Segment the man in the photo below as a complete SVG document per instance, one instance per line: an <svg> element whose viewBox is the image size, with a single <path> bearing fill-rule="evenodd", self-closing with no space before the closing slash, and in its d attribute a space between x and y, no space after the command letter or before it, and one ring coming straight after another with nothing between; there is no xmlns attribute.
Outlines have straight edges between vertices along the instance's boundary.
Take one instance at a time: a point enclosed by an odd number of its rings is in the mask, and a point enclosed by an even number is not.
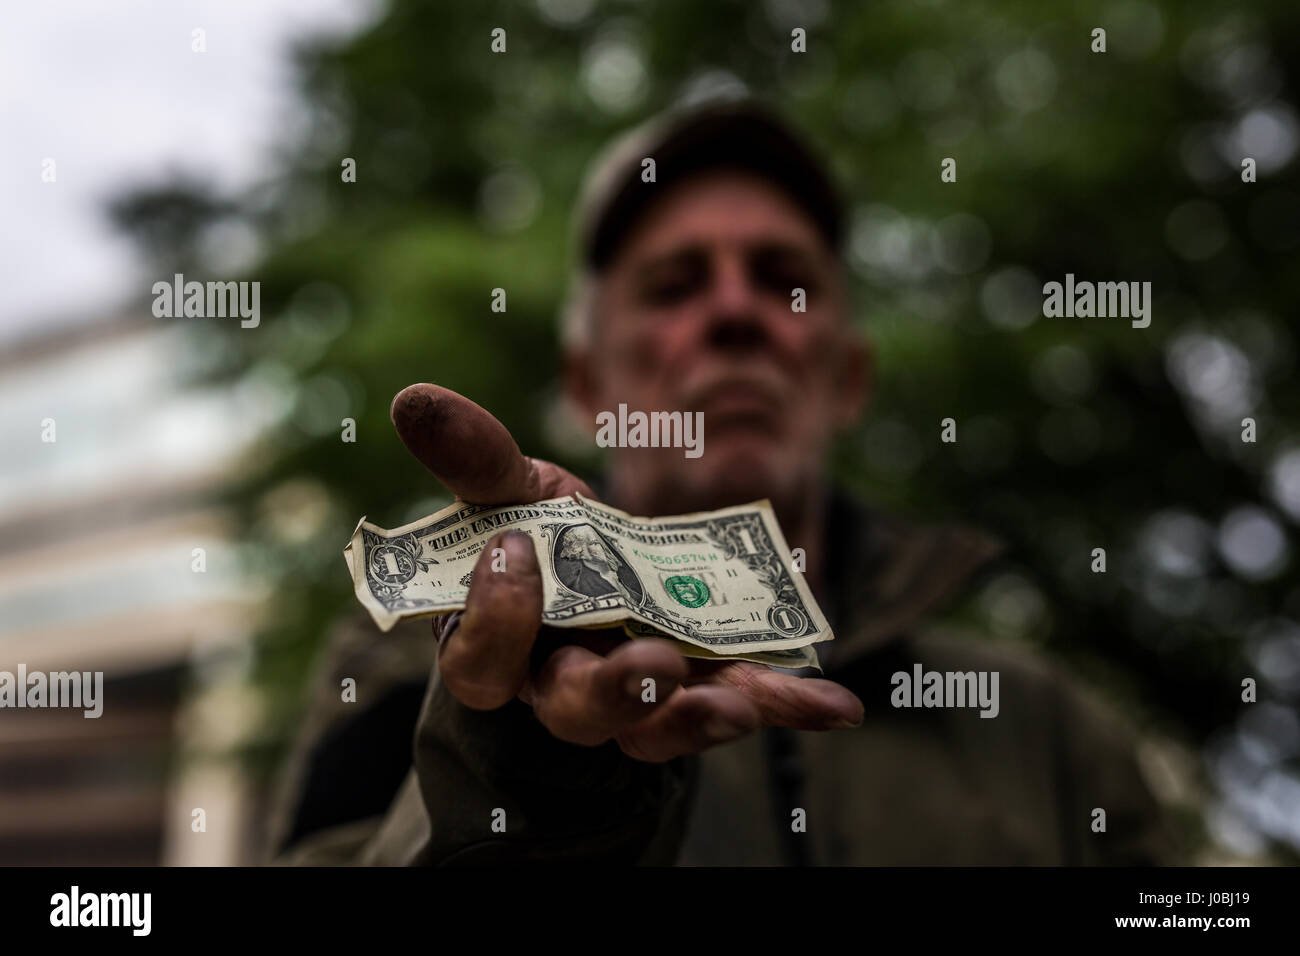
<svg viewBox="0 0 1300 956"><path fill-rule="evenodd" d="M870 353L850 322L841 247L842 207L823 168L785 125L754 105L740 101L670 114L627 136L599 164L583 196L577 231L580 261L566 320L566 388L589 421L614 408L704 413L706 453L694 459L673 448L615 448L599 497L635 515L671 515L770 498L790 546L805 550L807 578L837 636L819 648L826 676L800 676L752 664L686 661L671 642L539 628L542 597L536 555L529 537L507 533L487 545L505 549L507 571L475 570L464 614L382 635L367 623L342 630L320 681L317 704L296 754L275 846L285 861L405 864L552 862L764 864L1060 864L1161 862L1170 859L1170 839L1138 770L1130 738L1109 715L1040 660L966 635L941 632L929 619L964 591L998 551L984 536L960 528L918 528L867 509L828 487L824 465L832 440L858 419L871 386ZM457 497L484 505L524 502L592 490L556 465L522 456L505 428L483 409L445 389L420 384L403 390L392 403L393 422L406 445ZM907 706L896 676L929 673L985 676L997 691L996 708ZM339 682L350 675L367 705L338 703ZM646 703L639 693L646 676L657 681L657 700Z"/></svg>

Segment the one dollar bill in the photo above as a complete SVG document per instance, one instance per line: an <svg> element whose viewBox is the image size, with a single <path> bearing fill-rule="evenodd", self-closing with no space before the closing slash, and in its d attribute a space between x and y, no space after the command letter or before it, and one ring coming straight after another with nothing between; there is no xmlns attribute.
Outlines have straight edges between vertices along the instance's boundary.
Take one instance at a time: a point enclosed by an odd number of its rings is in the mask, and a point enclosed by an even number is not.
<svg viewBox="0 0 1300 956"><path fill-rule="evenodd" d="M818 666L811 645L834 637L801 573L797 571L768 501L707 512L658 518L636 518L600 502L576 495L522 505L487 507L457 502L435 514L390 531L361 520L344 552L358 598L384 632L400 621L463 609L480 555L494 536L509 529L525 532L534 542L543 581L542 623L556 627L586 628L620 626L632 637L667 636L688 644L687 656L753 660L785 667ZM485 568L504 568L505 552L491 556Z"/></svg>

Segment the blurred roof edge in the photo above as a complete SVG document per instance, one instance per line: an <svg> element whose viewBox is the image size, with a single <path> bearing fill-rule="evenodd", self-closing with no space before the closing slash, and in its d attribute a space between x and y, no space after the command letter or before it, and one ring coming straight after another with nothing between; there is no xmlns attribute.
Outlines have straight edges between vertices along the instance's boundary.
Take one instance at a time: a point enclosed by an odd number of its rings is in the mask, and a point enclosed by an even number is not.
<svg viewBox="0 0 1300 956"><path fill-rule="evenodd" d="M108 341L143 330L157 323L146 304L141 304L138 308L122 305L107 312L109 318L77 319L70 318L54 319L26 327L11 338L0 338L0 373L15 366L42 360L76 348Z"/></svg>

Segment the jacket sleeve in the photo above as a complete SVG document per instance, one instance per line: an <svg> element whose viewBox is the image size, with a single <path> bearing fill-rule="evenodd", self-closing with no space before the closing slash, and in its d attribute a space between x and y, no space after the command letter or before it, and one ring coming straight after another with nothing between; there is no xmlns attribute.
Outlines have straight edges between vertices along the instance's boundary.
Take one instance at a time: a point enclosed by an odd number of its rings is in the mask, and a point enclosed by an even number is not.
<svg viewBox="0 0 1300 956"><path fill-rule="evenodd" d="M665 865L673 863L682 837L695 775L693 758L652 765L629 758L612 742L592 749L564 743L551 736L527 705L517 700L495 711L475 711L460 704L446 689L431 663L427 688L411 739L412 764L385 813L321 829L289 845L274 862L285 864L441 865L579 862ZM288 805L304 802L300 783L296 794L291 786ZM425 648L434 644L427 621L423 625ZM297 749L310 752L314 735L307 735ZM328 688L334 694L338 685L331 673ZM375 633L368 640L383 641L388 636Z"/></svg>
<svg viewBox="0 0 1300 956"><path fill-rule="evenodd" d="M693 768L685 759L657 765L631 760L612 742L591 749L556 740L535 717L530 707L517 700L495 711L475 711L460 704L434 673L416 731L414 769L383 826L366 850L363 862L393 864L477 864L578 862L671 865L683 834Z"/></svg>
<svg viewBox="0 0 1300 956"><path fill-rule="evenodd" d="M1141 758L1141 739L1115 711L1101 702L1092 691L1062 679L1059 689L1059 736L1062 758L1062 791L1071 807L1067 813L1081 824L1073 828L1073 863L1085 865L1140 866L1186 865L1187 849L1168 808L1161 805L1153 794ZM1105 830L1101 830L1098 810L1104 811Z"/></svg>

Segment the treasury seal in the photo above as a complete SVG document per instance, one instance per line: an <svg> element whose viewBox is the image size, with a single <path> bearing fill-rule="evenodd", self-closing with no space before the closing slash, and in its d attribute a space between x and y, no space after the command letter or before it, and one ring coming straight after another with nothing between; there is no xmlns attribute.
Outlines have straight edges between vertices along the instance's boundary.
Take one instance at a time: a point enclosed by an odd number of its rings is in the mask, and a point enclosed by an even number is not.
<svg viewBox="0 0 1300 956"><path fill-rule="evenodd" d="M670 596L679 603L688 608L697 608L707 603L710 598L710 593L706 584L698 578L688 575L677 575L664 580L664 586Z"/></svg>

